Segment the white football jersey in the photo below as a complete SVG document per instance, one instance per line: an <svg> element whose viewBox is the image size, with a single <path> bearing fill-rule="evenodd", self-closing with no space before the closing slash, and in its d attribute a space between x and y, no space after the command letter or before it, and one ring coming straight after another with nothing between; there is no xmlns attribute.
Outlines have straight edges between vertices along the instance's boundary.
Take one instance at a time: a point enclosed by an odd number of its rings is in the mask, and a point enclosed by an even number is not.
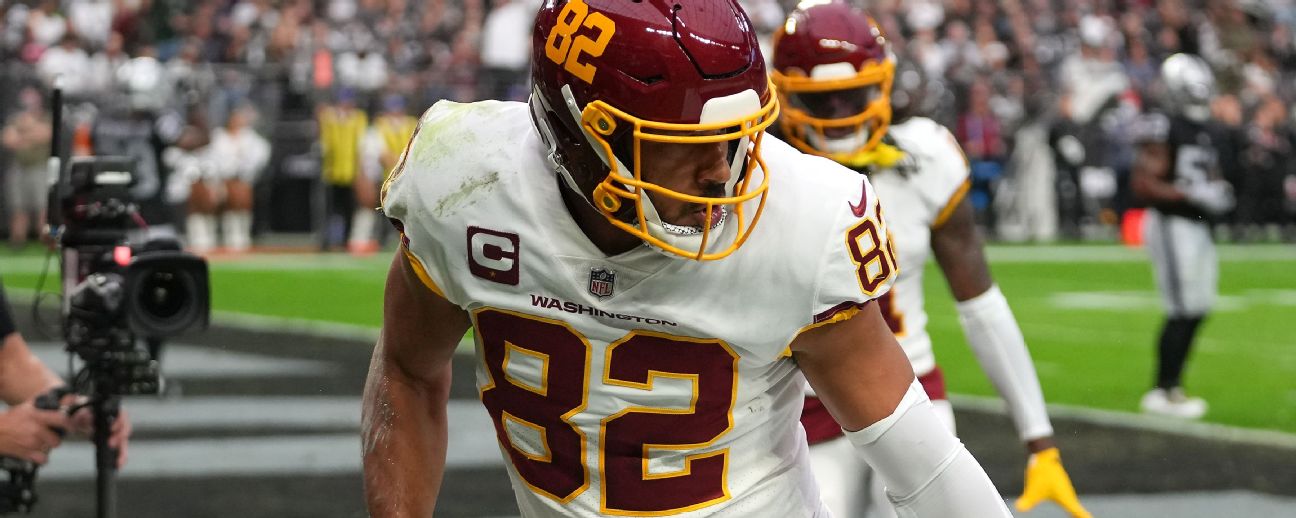
<svg viewBox="0 0 1296 518"><path fill-rule="evenodd" d="M924 309L923 286L924 267L930 253L931 230L940 226L965 195L969 186L969 166L956 140L948 130L931 119L916 117L889 127L889 136L907 156L896 168L878 170L871 174L871 180L882 201L882 210L893 236L900 264L900 273L895 285L881 301L883 312L910 360L916 374L920 376L930 372L936 365L930 337L926 329L928 317Z"/></svg>
<svg viewBox="0 0 1296 518"><path fill-rule="evenodd" d="M700 262L674 258L645 246L608 258L587 239L561 201L559 180L549 165L526 104L490 101L462 104L442 101L426 112L402 162L384 188L384 212L402 228L408 252L420 264L427 284L473 316L481 398L494 422L523 517L643 515L826 517L808 466L805 436L798 423L804 380L790 357L789 344L799 333L819 323L838 320L888 290L895 268L885 226L876 213L878 202L867 179L828 160L805 155L766 135L762 154L771 173L767 204L756 228L742 247L722 261Z"/></svg>

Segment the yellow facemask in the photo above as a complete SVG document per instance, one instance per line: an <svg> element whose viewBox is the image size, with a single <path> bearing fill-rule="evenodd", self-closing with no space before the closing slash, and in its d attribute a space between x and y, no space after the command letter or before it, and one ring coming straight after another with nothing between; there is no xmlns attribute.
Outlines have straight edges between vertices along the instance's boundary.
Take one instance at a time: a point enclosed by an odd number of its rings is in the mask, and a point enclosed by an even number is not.
<svg viewBox="0 0 1296 518"><path fill-rule="evenodd" d="M744 105L755 106L755 110L745 109L742 116L693 124L662 123L641 119L600 101L589 102L581 113L581 124L586 134L597 146L610 170L594 190L592 200L596 209L618 228L636 236L660 250L682 257L702 261L722 259L737 250L749 237L763 210L768 189L768 173L760 153L761 142L765 129L778 118L779 101L772 95L762 106L754 91L748 90ZM737 141L738 147L730 163L730 179L725 197L705 197L681 193L643 179L641 145L644 141L679 144L700 144ZM673 226L662 222L647 193L684 202L706 206L706 224L695 232L681 233L670 230ZM632 126L632 165L622 165L608 140L623 123ZM615 216L626 203L634 203L629 222ZM714 207L722 207L723 221L712 221ZM754 211L745 207L746 203L759 198Z"/></svg>
<svg viewBox="0 0 1296 518"><path fill-rule="evenodd" d="M780 124L786 141L806 153L827 157L842 162L842 158L851 158L872 151L879 145L889 126L892 114L890 99L895 69L895 61L888 59L883 61L867 63L852 76L833 78L814 78L801 74L789 74L774 70L770 74L784 108ZM795 101L795 96L805 94L823 94L868 88L877 87L878 96L866 104L863 110L846 117L834 118L817 117ZM867 129L869 138L851 150L827 150L815 145L830 140L826 130L848 128L853 136Z"/></svg>

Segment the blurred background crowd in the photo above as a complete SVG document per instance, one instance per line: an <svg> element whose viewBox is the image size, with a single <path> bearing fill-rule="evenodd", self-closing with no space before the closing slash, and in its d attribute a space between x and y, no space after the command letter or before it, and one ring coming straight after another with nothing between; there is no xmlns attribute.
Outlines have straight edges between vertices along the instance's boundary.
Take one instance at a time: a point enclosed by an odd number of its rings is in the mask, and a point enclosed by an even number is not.
<svg viewBox="0 0 1296 518"><path fill-rule="evenodd" d="M378 248L384 226L373 213L378 183L397 158L417 114L438 100L526 99L532 17L541 0L0 0L0 116L6 127L0 152L7 234L15 245L34 232L41 181L33 181L48 153L46 94L59 76L68 101L64 140L73 154L131 154L142 164L136 195L146 200L145 219L160 229L175 228L198 250L248 250L255 235L311 234L322 249L363 253ZM1296 115L1288 108L1296 93L1296 0L879 0L862 2L893 40L899 61L894 102L899 113L931 116L953 130L971 162L978 219L992 236L1003 240L1116 239L1131 204L1127 180L1134 154L1128 132L1137 114L1157 104L1159 62L1176 51L1200 54L1211 64L1220 82L1214 111L1223 171L1239 198L1238 208L1217 226L1221 238L1239 240L1296 240L1296 161L1289 159L1296 142ZM788 0L741 0L767 43L795 2Z"/></svg>

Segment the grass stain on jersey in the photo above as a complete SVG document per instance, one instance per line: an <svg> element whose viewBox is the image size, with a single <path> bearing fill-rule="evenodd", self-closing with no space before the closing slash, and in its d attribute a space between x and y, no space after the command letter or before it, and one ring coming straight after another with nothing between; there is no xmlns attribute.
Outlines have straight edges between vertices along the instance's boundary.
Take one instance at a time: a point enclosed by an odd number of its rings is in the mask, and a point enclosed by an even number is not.
<svg viewBox="0 0 1296 518"><path fill-rule="evenodd" d="M433 213L438 217L446 217L453 214L460 208L473 204L478 195L489 193L499 181L499 172L490 172L483 176L466 178L461 184L458 189L437 201L433 208Z"/></svg>
<svg viewBox="0 0 1296 518"><path fill-rule="evenodd" d="M472 104L458 103L443 100L438 102L428 109L420 119L420 130L413 144L409 158L413 165L424 168L439 165L456 151L471 147L475 142L470 132L461 131L460 122L469 112Z"/></svg>

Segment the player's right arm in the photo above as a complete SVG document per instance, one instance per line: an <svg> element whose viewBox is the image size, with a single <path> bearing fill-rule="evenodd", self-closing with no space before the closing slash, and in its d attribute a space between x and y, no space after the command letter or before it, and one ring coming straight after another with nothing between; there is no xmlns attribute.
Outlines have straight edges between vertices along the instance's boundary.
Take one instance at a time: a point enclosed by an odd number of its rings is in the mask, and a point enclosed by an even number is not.
<svg viewBox="0 0 1296 518"><path fill-rule="evenodd" d="M1198 145L1181 145L1176 148L1170 138L1171 121L1163 115L1153 113L1140 118L1134 128L1134 140L1139 144L1133 167L1131 187L1135 197L1157 209L1213 216L1218 216L1231 211L1235 204L1231 187L1226 181L1219 179L1213 151L1207 150Z"/></svg>
<svg viewBox="0 0 1296 518"><path fill-rule="evenodd" d="M447 441L447 405L451 376L451 360L458 343L470 326L469 314L441 296L419 276L403 245L393 261L386 282L382 331L373 355L363 396L362 419L362 449L365 491L369 514L375 518L424 517L432 515L443 474Z"/></svg>
<svg viewBox="0 0 1296 518"><path fill-rule="evenodd" d="M1182 205L1186 202L1184 194L1168 180L1171 163L1170 147L1166 142L1144 141L1138 147L1131 178L1131 187L1136 197L1152 206Z"/></svg>

